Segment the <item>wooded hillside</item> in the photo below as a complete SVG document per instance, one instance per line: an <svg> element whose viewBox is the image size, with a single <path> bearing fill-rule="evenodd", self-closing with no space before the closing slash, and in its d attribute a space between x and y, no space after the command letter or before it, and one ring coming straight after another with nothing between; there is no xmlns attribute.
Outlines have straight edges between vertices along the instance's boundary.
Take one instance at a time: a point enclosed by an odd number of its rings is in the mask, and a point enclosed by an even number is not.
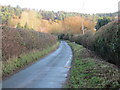
<svg viewBox="0 0 120 90"><path fill-rule="evenodd" d="M14 7L10 6L0 6L1 12L0 11L0 16L2 20L2 25L8 26L14 28L19 28L35 30L41 32L57 33L75 33L79 34L83 32L81 31L82 23L83 22L84 22L84 26L86 30L94 31L96 23L99 18L107 17L111 20L114 20L117 15L115 14L110 13L104 14L97 14L89 15L91 14L86 14L71 12L57 11L59 12L50 11L29 9L25 8L20 8L20 6Z"/></svg>

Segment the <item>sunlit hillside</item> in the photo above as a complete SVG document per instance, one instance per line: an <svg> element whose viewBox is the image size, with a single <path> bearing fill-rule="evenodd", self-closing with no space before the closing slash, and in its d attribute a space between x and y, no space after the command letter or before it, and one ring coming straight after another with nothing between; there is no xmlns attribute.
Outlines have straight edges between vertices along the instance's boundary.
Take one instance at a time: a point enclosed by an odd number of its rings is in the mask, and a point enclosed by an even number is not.
<svg viewBox="0 0 120 90"><path fill-rule="evenodd" d="M13 18L11 19L11 23L10 23L13 27L17 27L18 22L22 28L23 27L24 27L26 24L28 28L29 27L31 29L39 30L41 28L39 28L41 24L41 18L38 14L38 13L32 10L30 11L23 11L21 14L20 18Z"/></svg>
<svg viewBox="0 0 120 90"><path fill-rule="evenodd" d="M59 12L48 11L40 10L38 11L30 9L22 8L18 7L20 6L15 7L7 6L0 6L1 10L0 15L2 18L2 24L7 26L15 28L19 28L35 30L41 32L56 33L58 34L63 33L67 33L82 34L82 23L83 23L85 31L95 31L95 26L97 22L98 19L100 18L100 19L104 18L105 15L107 15L107 18L111 19L109 20L113 20L115 19L115 15L113 13L113 16L109 16L112 14L98 14L95 15L83 14L71 12L57 11Z"/></svg>

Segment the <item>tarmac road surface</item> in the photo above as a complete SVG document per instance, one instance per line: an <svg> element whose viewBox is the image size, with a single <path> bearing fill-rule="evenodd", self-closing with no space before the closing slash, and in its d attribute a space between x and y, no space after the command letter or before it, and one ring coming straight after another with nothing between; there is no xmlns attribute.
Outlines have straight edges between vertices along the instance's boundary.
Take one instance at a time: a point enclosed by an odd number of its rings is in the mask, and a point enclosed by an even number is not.
<svg viewBox="0 0 120 90"><path fill-rule="evenodd" d="M72 58L72 51L70 47L65 41L61 41L60 45L57 50L45 57L41 59L34 64L33 64L25 69L20 71L19 72L15 74L10 77L6 78L2 83L2 87L5 88L62 88L64 84L66 81L69 69L70 69Z"/></svg>

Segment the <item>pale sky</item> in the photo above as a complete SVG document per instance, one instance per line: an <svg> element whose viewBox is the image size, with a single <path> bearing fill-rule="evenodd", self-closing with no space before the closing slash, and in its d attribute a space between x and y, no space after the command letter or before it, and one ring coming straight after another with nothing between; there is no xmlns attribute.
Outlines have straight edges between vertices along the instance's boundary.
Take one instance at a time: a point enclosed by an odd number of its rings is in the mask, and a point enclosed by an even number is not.
<svg viewBox="0 0 120 90"><path fill-rule="evenodd" d="M120 0L0 0L0 5L9 5L14 6L18 5L23 8L27 8L36 9L40 10L38 9L53 11L51 10L56 11L62 11L73 12L88 13L92 14L95 13L110 13L110 12L112 13L118 11L118 3Z"/></svg>

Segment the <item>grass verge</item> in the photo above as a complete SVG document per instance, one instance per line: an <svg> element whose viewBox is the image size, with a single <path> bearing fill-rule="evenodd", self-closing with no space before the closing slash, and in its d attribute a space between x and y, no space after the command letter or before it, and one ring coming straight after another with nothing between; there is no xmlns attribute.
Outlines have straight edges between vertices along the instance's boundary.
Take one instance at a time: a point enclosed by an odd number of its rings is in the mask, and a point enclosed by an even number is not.
<svg viewBox="0 0 120 90"><path fill-rule="evenodd" d="M68 43L72 48L74 55L72 65L72 69L71 67L70 73L67 84L64 86L67 88L120 88L120 74L119 70L116 66L111 64L104 61L103 61L90 51L85 48L82 46L75 43L69 42Z"/></svg>
<svg viewBox="0 0 120 90"><path fill-rule="evenodd" d="M48 47L48 48L41 51L33 51L29 53L25 54L15 58L13 58L9 60L2 62L3 64L2 63L2 68L3 72L2 73L3 79L8 76L16 72L17 71L18 71L22 68L23 68L28 65L33 63L38 60L44 56L48 54L56 49L57 49L58 45L59 47L59 42L56 43L56 44L51 47Z"/></svg>

